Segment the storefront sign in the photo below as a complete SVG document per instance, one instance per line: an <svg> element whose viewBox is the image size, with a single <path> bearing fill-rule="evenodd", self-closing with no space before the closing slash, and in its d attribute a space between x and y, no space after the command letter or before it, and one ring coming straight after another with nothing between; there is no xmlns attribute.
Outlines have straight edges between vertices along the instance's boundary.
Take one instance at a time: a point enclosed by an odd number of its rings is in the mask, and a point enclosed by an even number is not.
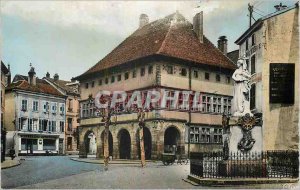
<svg viewBox="0 0 300 190"><path fill-rule="evenodd" d="M270 81L269 86L270 90L269 91L270 103L271 103L294 104L294 100L295 74L295 66L294 64L280 63L271 63L270 66Z"/></svg>

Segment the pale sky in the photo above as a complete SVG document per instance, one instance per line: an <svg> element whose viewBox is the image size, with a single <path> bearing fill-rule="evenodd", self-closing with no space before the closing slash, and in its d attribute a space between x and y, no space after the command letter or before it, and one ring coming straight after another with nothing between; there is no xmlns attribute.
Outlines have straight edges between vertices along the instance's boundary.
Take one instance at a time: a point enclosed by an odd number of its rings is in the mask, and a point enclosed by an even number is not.
<svg viewBox="0 0 300 190"><path fill-rule="evenodd" d="M249 21L247 4L250 2L255 7L254 18L257 19L264 15L275 12L274 5L278 4L282 1L268 0L209 0L187 1L9 1L1 0L1 58L4 63L11 65L12 75L19 74L27 75L30 62L35 67L38 78L43 78L48 70L52 78L55 73L59 73L60 79L69 80L73 77L80 75L95 64L116 47L121 42L138 28L139 19L139 15L143 13L147 14L151 22L173 13L177 10L186 18L191 22L194 15L198 12L204 11L204 33L210 41L217 45L218 36L226 35L228 40L228 46L229 52L239 48L233 43L249 26ZM298 0L282 0L284 4L290 6L295 4Z"/></svg>

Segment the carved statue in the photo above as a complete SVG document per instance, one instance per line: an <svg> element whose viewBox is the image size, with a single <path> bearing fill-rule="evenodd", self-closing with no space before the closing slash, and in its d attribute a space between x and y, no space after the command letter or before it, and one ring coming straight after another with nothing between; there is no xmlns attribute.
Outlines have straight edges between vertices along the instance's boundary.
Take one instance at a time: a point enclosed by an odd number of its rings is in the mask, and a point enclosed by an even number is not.
<svg viewBox="0 0 300 190"><path fill-rule="evenodd" d="M245 59L239 59L237 63L238 69L235 70L232 77L235 82L234 87L234 92L232 104L232 110L233 116L243 116L248 113L252 116L250 110L249 93L251 86L250 82L251 76L246 67Z"/></svg>

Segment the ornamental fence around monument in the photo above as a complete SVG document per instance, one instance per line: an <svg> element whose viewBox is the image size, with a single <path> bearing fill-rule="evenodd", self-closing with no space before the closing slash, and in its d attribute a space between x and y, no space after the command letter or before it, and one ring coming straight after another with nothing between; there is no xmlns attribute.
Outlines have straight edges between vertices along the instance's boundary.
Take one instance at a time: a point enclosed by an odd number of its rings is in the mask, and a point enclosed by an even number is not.
<svg viewBox="0 0 300 190"><path fill-rule="evenodd" d="M225 156L223 152L190 152L190 174L203 178L298 178L299 174L299 151L264 151L262 152L253 152L249 153L235 152L231 152Z"/></svg>

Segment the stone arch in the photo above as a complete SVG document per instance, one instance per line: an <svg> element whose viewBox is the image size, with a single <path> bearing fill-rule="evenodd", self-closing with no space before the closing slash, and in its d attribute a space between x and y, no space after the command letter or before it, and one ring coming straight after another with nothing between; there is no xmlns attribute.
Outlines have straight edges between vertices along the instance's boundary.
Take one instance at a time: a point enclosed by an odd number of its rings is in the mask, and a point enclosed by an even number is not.
<svg viewBox="0 0 300 190"><path fill-rule="evenodd" d="M150 128L144 127L144 144L145 154L145 158L146 160L150 160L152 157L152 135L150 130L148 129ZM139 129L138 127L136 134L136 139L137 151L138 157L140 160L140 146L139 133Z"/></svg>
<svg viewBox="0 0 300 190"><path fill-rule="evenodd" d="M182 144L181 137L183 134L181 134L180 129L173 125L169 125L164 131L163 138L164 145L163 143L164 152L173 152L177 153L180 151L181 151Z"/></svg>
<svg viewBox="0 0 300 190"><path fill-rule="evenodd" d="M92 154L96 154L97 152L97 146L96 133L92 130L87 130L84 136L84 145L83 143L84 149L84 153L85 155Z"/></svg>
<svg viewBox="0 0 300 190"><path fill-rule="evenodd" d="M131 157L131 138L130 134L128 130L124 128L123 128L121 129L120 129L117 136L118 140L119 150L119 158L122 159L130 159Z"/></svg>
<svg viewBox="0 0 300 190"><path fill-rule="evenodd" d="M111 131L109 131L109 140L108 138L109 146L109 156L112 156L113 158L113 137ZM105 130L103 130L100 137L101 139L101 152L102 150L101 154L104 155L104 134Z"/></svg>

